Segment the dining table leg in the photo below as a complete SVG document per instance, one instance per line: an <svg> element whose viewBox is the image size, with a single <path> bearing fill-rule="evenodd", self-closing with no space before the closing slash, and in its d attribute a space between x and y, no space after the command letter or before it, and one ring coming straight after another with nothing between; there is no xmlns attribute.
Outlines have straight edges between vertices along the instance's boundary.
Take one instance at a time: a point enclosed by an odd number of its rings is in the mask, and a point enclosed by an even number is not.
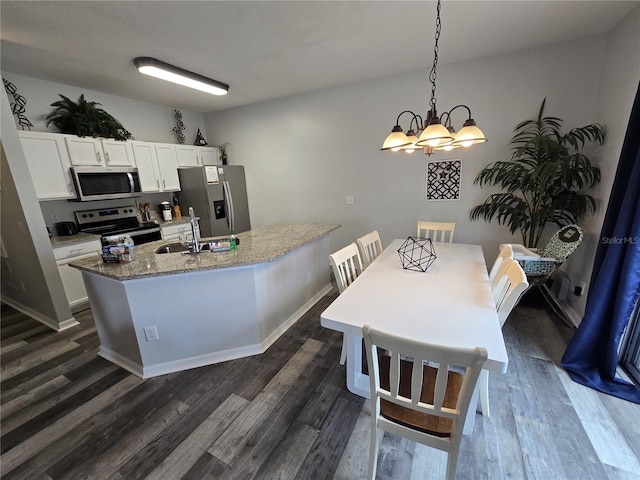
<svg viewBox="0 0 640 480"><path fill-rule="evenodd" d="M348 390L355 394L368 399L370 398L370 389L369 376L363 372L363 358L362 353L363 337L360 335L356 335L345 333L347 341L347 357L346 364L347 386Z"/></svg>

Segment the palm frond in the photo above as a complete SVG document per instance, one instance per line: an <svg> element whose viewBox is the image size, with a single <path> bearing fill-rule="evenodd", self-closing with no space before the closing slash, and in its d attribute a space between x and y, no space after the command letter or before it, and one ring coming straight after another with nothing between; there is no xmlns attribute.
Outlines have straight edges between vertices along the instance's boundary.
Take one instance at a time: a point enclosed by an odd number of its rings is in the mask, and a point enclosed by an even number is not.
<svg viewBox="0 0 640 480"><path fill-rule="evenodd" d="M572 129L563 135L560 130L563 121L559 118L544 115L546 100L544 98L536 118L520 122L515 128L511 142L512 150L509 160L490 163L476 175L473 183L481 186L500 186L505 192L491 195L482 204L472 208L471 220L497 221L510 227L511 234L519 230L526 245L530 247L536 246L547 223L554 223L560 226L576 222L589 213L594 213L596 209L595 198L582 192L600 182L600 168L592 165L588 157L580 151L590 142L603 144L606 130L598 123Z"/></svg>

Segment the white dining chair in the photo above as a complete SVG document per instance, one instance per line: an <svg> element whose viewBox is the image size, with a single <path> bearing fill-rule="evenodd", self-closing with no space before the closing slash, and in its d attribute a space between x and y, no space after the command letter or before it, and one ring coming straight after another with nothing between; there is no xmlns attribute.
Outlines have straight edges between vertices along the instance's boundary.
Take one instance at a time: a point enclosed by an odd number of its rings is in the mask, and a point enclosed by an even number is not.
<svg viewBox="0 0 640 480"><path fill-rule="evenodd" d="M455 229L455 222L440 222L418 221L417 230L417 238L430 238L432 242L447 243L452 243Z"/></svg>
<svg viewBox="0 0 640 480"><path fill-rule="evenodd" d="M512 258L506 256L501 262L497 269L495 274L490 281L494 302L497 306L499 302L499 297L502 292L504 292L504 287L507 281L506 272L512 262L518 263Z"/></svg>
<svg viewBox="0 0 640 480"><path fill-rule="evenodd" d="M495 278L502 263L507 257L513 259L514 253L512 246L510 244L506 244L500 251L493 264L491 269L489 273L489 278L491 282Z"/></svg>
<svg viewBox="0 0 640 480"><path fill-rule="evenodd" d="M362 261L355 243L352 243L329 255L330 262L336 282L339 294L342 294L347 287L352 284L355 280L363 271ZM343 339L340 360L340 364L345 365L347 351L346 338L346 334L343 334Z"/></svg>
<svg viewBox="0 0 640 480"><path fill-rule="evenodd" d="M365 325L363 331L370 380L371 416L371 426L368 479L375 480L377 465L379 429L440 450L447 452L446 479L455 480L457 461L466 417L481 370L487 358L487 351L483 348L465 349L429 344L391 334ZM379 355L379 349L387 352Z"/></svg>
<svg viewBox="0 0 640 480"><path fill-rule="evenodd" d="M363 268L367 268L373 261L378 256L382 253L382 247L380 237L378 231L375 230L361 237L356 240L359 251L363 264Z"/></svg>
<svg viewBox="0 0 640 480"><path fill-rule="evenodd" d="M529 285L526 274L518 262L507 257L503 263L506 267L503 272L501 278L496 278L497 282L496 292L494 290L494 299L496 299L496 307L500 326L503 327L509 315L524 292L528 289ZM480 387L479 395L482 415L486 417L490 417L489 397L489 372L483 369L480 379Z"/></svg>

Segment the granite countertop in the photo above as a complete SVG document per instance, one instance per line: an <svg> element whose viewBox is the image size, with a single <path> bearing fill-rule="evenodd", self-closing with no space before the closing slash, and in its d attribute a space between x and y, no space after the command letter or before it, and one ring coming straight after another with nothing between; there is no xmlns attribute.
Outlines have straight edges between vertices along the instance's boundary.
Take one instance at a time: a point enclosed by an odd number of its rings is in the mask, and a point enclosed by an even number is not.
<svg viewBox="0 0 640 480"><path fill-rule="evenodd" d="M97 234L85 233L82 232L77 234L68 236L57 236L55 235L51 236L51 243L53 248L96 240L100 240L101 236ZM190 222L189 217L182 216L180 220L174 219L170 221L158 221L156 222L160 228L173 225L188 223ZM199 220L199 216L195 218Z"/></svg>
<svg viewBox="0 0 640 480"><path fill-rule="evenodd" d="M103 263L102 260L87 259L70 263L71 267L119 280L127 280L150 277L251 265L273 261L302 246L339 228L340 224L325 224L294 222L261 227L237 235L240 241L237 251L215 252L205 251L198 254L169 253L165 254L154 254L157 248L168 243L167 241L157 241L141 245L135 248L134 260L128 263L116 264ZM229 238L228 237L210 237L212 238ZM201 240L206 242L208 237Z"/></svg>

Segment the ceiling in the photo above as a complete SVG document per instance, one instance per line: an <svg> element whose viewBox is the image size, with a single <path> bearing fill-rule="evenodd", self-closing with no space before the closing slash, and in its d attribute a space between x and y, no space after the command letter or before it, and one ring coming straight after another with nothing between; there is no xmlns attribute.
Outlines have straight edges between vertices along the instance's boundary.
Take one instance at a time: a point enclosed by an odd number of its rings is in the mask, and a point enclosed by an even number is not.
<svg viewBox="0 0 640 480"><path fill-rule="evenodd" d="M10 72L153 103L204 113L405 72L429 69L433 61L436 3L432 1L128 1L2 1L0 5L1 69ZM640 3L636 1L466 1L444 0L441 11L442 27L439 49L439 65L521 50L608 32ZM131 61L137 56L149 56L231 85L228 96L216 97L139 74Z"/></svg>

